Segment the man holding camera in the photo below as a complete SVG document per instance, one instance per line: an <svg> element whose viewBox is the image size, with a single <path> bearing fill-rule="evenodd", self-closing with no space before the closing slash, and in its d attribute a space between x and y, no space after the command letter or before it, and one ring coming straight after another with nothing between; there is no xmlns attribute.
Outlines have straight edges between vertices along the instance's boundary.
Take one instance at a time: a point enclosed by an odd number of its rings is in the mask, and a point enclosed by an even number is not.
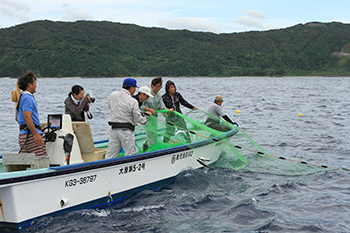
<svg viewBox="0 0 350 233"><path fill-rule="evenodd" d="M72 121L85 121L85 116L84 112L86 112L88 118L92 120L92 115L89 110L89 103L92 103L96 100L89 95L85 96L84 90L82 86L78 85L76 85L72 87L72 91L68 94L68 96L65 101L65 114L70 114L71 116Z"/></svg>

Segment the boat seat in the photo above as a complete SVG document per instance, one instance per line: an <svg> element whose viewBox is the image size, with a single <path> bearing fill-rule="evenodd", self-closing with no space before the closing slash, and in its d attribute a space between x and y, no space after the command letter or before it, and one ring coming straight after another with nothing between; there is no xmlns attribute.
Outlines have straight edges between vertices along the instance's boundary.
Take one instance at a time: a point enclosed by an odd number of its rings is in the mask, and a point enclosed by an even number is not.
<svg viewBox="0 0 350 233"><path fill-rule="evenodd" d="M108 149L96 149L94 146L93 140L90 127L88 122L80 122L76 121L78 122L72 122L73 130L75 135L76 135L79 145L82 157L82 159L86 162L100 160L104 159L104 155L106 154L107 150Z"/></svg>

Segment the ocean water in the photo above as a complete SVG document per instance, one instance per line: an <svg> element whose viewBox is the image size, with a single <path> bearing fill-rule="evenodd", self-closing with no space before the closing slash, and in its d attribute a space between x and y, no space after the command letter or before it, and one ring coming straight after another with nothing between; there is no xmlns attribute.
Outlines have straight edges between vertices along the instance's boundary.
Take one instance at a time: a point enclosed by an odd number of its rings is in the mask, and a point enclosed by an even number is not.
<svg viewBox="0 0 350 233"><path fill-rule="evenodd" d="M345 170L323 169L297 174L282 172L285 161L277 160L273 168L260 166L258 170L253 166L249 166L240 172L221 167L183 172L171 183L156 191L143 191L132 196L119 204L103 210L92 209L66 213L58 216L38 219L33 225L22 230L22 232L350 232L350 172ZM270 154L300 161L339 168L350 168L350 91L350 80L346 77L291 77L271 78L265 77L199 78L164 78L163 88L167 80L174 81L178 90L186 100L205 112L216 94L224 95L223 109L228 116L239 124L242 130ZM41 121L46 121L47 114L64 113L64 99L74 84L82 85L97 101L90 106L94 118L89 121L94 140L108 139L108 129L109 111L107 106L108 96L112 91L120 89L123 78L52 78L38 80L36 97ZM0 97L2 105L0 117L1 135L0 154L8 152L16 153L19 149L17 141L18 127L14 119L14 104L10 99L11 91L15 89L16 79L0 79L1 90ZM137 78L138 86L150 85L152 78ZM181 108L186 113L189 109Z"/></svg>

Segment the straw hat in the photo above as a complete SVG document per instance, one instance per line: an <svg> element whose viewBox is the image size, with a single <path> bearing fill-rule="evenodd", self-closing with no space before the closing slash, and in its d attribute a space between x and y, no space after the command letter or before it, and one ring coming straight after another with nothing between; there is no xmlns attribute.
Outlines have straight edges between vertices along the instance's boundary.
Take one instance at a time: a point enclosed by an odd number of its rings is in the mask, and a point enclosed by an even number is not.
<svg viewBox="0 0 350 233"><path fill-rule="evenodd" d="M17 108L21 94L21 92L19 88L18 83L16 85L16 90L13 90L11 94L11 100L16 103L16 107L14 108L18 109Z"/></svg>

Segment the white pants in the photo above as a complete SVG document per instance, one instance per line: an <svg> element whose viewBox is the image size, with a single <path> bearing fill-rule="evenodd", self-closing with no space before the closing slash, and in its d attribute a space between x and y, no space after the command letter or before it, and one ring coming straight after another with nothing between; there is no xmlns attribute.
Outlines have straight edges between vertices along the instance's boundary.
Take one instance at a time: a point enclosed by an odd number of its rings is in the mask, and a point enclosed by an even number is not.
<svg viewBox="0 0 350 233"><path fill-rule="evenodd" d="M109 134L109 141L107 153L106 152L105 159L106 159L118 157L119 152L121 148L122 146L124 150L124 156L135 154L136 154L136 150L134 133L132 130L123 128L118 128L112 129L111 127Z"/></svg>

